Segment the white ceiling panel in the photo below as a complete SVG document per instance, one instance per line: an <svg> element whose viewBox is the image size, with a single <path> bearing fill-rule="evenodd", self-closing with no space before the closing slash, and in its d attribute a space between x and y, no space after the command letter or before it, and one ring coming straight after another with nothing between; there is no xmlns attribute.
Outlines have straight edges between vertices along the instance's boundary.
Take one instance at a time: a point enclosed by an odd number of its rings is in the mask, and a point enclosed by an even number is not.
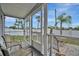
<svg viewBox="0 0 79 59"><path fill-rule="evenodd" d="M4 14L7 15L17 17L24 18L25 16L26 15L27 15L36 4L37 3L4 3L6 4L1 4L1 7Z"/></svg>

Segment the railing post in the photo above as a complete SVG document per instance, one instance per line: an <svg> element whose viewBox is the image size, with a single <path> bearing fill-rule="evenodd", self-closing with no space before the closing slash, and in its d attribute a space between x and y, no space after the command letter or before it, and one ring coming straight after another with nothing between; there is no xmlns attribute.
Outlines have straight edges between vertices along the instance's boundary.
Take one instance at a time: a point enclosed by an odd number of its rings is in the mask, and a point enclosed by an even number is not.
<svg viewBox="0 0 79 59"><path fill-rule="evenodd" d="M53 30L54 29L50 28L50 56L52 56L52 46L53 48L52 43L53 45L52 38L52 34Z"/></svg>
<svg viewBox="0 0 79 59"><path fill-rule="evenodd" d="M24 20L24 40L26 40L26 39L25 31L26 33L25 29L26 31L25 25L26 21L25 23L26 19L22 19Z"/></svg>

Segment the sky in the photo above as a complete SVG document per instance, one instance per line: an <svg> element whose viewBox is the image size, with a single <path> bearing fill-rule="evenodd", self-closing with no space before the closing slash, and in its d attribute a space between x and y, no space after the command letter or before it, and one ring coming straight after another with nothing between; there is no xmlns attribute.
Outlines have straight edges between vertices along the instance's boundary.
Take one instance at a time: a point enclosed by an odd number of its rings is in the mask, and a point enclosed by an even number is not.
<svg viewBox="0 0 79 59"><path fill-rule="evenodd" d="M55 22L55 8L57 12L56 13L57 17L63 13L65 12L66 14L72 17L72 22L71 20L72 24L71 25L67 24L63 24L63 27L70 27L68 26L74 27L79 25L79 4L55 4L57 3L54 4L50 3L52 4L48 4L48 27L49 25L52 26L50 25L54 26ZM59 27L59 24L58 25Z"/></svg>
<svg viewBox="0 0 79 59"><path fill-rule="evenodd" d="M13 26L16 20L16 18L9 17L5 16L5 27L8 27Z"/></svg>
<svg viewBox="0 0 79 59"><path fill-rule="evenodd" d="M57 17L63 13L65 12L66 14L72 17L72 22L71 20L72 24L71 25L67 24L65 24L64 22L63 27L67 27L72 26L70 27L75 27L79 25L79 4L72 4L66 3L68 4L55 3L49 3L48 6L48 26L54 26L55 22L55 8L57 12L56 13ZM5 20L5 26L9 27L10 26L11 26L15 23L16 19L17 18L6 17ZM37 22L35 17L37 16L35 15L39 15L40 17L41 13L40 11L32 16L33 20L33 27L37 27ZM59 25L60 24L56 25L59 26Z"/></svg>

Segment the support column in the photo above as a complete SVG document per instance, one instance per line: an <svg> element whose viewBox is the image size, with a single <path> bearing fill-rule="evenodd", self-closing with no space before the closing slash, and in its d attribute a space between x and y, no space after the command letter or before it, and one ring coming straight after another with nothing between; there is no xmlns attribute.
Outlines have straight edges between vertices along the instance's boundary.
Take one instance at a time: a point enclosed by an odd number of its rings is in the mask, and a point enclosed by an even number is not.
<svg viewBox="0 0 79 59"><path fill-rule="evenodd" d="M2 22L2 34L4 37L5 31L5 16L3 14L2 19L3 19Z"/></svg>
<svg viewBox="0 0 79 59"><path fill-rule="evenodd" d="M1 26L0 31L0 35L4 36L4 19L5 21L4 13L2 11L1 4L0 7L0 23L1 21L0 28Z"/></svg>
<svg viewBox="0 0 79 59"><path fill-rule="evenodd" d="M30 45L32 45L32 18L33 17L29 16L30 24L29 23L30 29L29 33L30 31Z"/></svg>
<svg viewBox="0 0 79 59"><path fill-rule="evenodd" d="M42 5L42 11L43 15L42 13L43 23L44 27L43 28L43 32L44 30L43 35L43 41L42 44L43 42L42 46L45 46L41 48L44 49L44 55L47 56L48 45L47 34L47 4L46 3Z"/></svg>
<svg viewBox="0 0 79 59"><path fill-rule="evenodd" d="M24 35L23 33L24 37L24 41L25 39L25 28L26 30L25 25L25 19L23 19L24 23L24 29L23 27L24 33L23 31Z"/></svg>
<svg viewBox="0 0 79 59"><path fill-rule="evenodd" d="M26 23L26 19L24 19L23 18L24 24L23 32L24 40L26 40L26 29L25 25ZM23 42L22 43L23 45Z"/></svg>

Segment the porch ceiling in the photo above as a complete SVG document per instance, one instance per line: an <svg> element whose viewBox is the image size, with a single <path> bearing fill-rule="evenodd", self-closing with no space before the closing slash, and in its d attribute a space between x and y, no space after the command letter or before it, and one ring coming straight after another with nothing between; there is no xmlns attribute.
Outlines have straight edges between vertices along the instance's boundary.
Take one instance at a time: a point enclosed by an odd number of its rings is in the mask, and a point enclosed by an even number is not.
<svg viewBox="0 0 79 59"><path fill-rule="evenodd" d="M10 16L15 17L24 18L31 10L36 4L37 3L5 3L3 4L2 2L1 7L3 12L6 16Z"/></svg>

